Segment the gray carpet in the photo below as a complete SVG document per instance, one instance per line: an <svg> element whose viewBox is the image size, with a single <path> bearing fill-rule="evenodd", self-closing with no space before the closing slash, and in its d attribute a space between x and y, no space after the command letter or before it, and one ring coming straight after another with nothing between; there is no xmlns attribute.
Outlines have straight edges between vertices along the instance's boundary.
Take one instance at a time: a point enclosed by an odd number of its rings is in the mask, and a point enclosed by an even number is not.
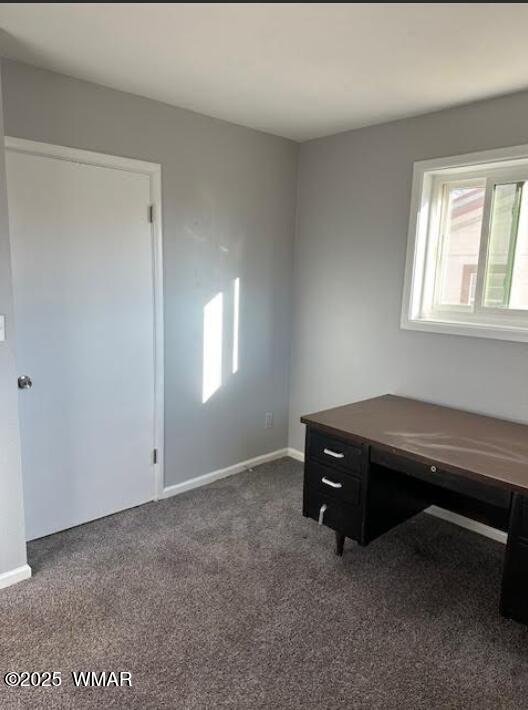
<svg viewBox="0 0 528 710"><path fill-rule="evenodd" d="M333 534L301 516L302 466L286 458L181 496L128 511L29 544L29 559L35 576L29 581L0 592L0 671L61 670L64 684L58 689L0 688L0 708L17 708L236 709L441 708L526 708L528 704L528 631L520 625L500 618L497 610L503 546L422 514L364 549L348 542L342 560L333 555ZM132 671L133 688L73 689L69 672L82 669Z"/></svg>

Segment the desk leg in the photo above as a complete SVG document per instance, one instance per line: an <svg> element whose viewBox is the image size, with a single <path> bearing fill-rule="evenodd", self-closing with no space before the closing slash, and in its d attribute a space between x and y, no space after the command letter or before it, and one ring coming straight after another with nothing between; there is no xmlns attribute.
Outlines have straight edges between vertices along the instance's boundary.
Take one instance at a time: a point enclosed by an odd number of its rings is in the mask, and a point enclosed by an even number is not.
<svg viewBox="0 0 528 710"><path fill-rule="evenodd" d="M504 565L500 610L502 615L528 625L528 497L515 493L512 498L509 532Z"/></svg>
<svg viewBox="0 0 528 710"><path fill-rule="evenodd" d="M344 545L345 539L345 535L337 531L335 532L336 540L336 555L341 556L343 555Z"/></svg>

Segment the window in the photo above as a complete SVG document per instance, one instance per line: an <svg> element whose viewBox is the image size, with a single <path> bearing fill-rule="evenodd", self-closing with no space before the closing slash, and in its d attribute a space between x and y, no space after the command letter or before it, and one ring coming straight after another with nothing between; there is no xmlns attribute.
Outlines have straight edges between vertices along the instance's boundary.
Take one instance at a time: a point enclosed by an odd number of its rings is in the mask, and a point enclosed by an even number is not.
<svg viewBox="0 0 528 710"><path fill-rule="evenodd" d="M404 328L528 341L528 146L503 150L415 164L402 320Z"/></svg>

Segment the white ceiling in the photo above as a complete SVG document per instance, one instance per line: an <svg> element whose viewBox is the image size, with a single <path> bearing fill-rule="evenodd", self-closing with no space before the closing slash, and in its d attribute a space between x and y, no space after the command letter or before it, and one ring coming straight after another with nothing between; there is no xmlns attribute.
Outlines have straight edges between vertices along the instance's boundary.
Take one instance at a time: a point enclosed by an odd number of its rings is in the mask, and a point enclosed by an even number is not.
<svg viewBox="0 0 528 710"><path fill-rule="evenodd" d="M1 52L9 57L296 140L302 140L442 108L528 87L528 3L210 3L0 3Z"/></svg>

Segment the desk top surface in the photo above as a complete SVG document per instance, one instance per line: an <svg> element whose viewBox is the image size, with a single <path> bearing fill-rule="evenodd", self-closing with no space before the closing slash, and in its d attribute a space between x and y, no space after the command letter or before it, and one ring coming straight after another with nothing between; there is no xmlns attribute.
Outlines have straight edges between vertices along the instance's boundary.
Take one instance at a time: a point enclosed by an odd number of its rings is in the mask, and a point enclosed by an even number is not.
<svg viewBox="0 0 528 710"><path fill-rule="evenodd" d="M500 419L489 417L393 395L379 397L303 416L300 421L339 436L360 439L427 462L437 463L449 470L528 494L528 426Z"/></svg>

